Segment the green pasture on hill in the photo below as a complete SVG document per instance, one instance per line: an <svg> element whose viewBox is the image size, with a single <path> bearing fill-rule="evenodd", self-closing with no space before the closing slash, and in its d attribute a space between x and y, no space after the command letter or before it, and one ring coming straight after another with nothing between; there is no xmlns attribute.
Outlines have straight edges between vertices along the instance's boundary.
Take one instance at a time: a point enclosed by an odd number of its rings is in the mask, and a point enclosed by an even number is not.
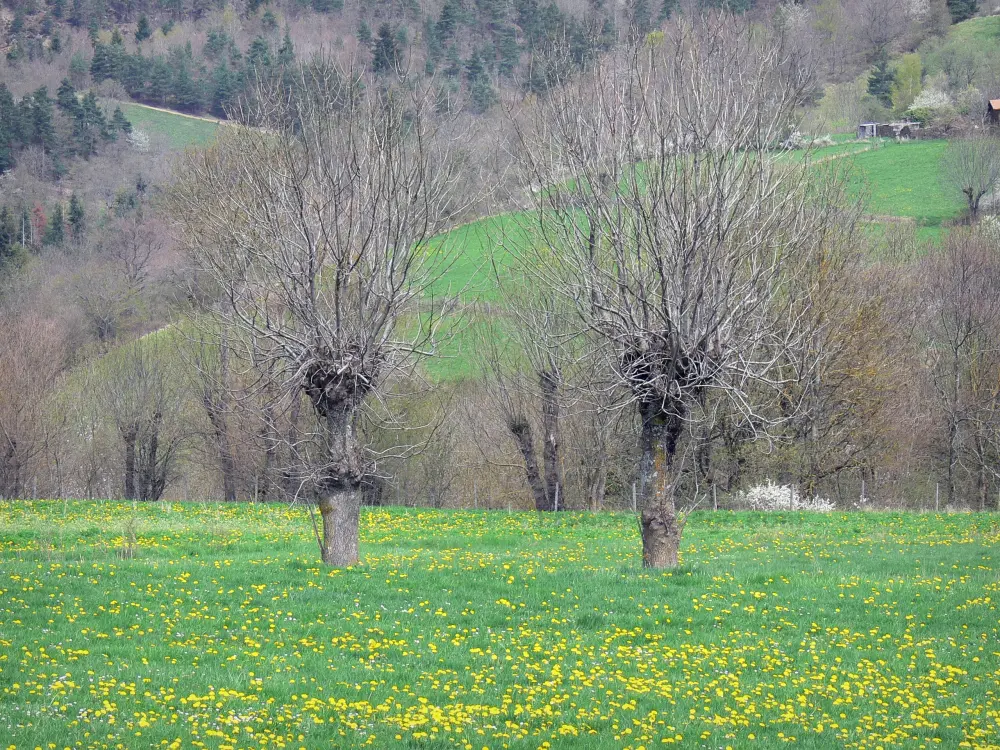
<svg viewBox="0 0 1000 750"><path fill-rule="evenodd" d="M147 133L153 138L164 138L171 148L180 150L189 147L207 145L214 141L220 125L213 121L155 109L132 103L122 103L120 105L124 114L134 127Z"/></svg>
<svg viewBox="0 0 1000 750"><path fill-rule="evenodd" d="M1000 39L1000 16L990 16L986 17L973 18L950 27L948 36L953 39L977 45L988 45L991 49Z"/></svg>
<svg viewBox="0 0 1000 750"><path fill-rule="evenodd" d="M941 160L947 146L947 140L917 140L904 142L883 141L875 148L851 157L852 168L850 186L853 193L866 198L868 212L873 215L912 218L920 225L935 226L959 217L964 207L958 191L950 189L942 182Z"/></svg>
<svg viewBox="0 0 1000 750"><path fill-rule="evenodd" d="M996 748L1000 731L1000 557L1000 523L994 514L773 513L696 512L685 528L680 569L668 572L642 570L635 517L625 514L367 509L362 514L362 563L337 571L320 565L308 512L303 506L226 504L130 504L41 501L0 503L0 730L4 748L490 748L780 748Z"/></svg>

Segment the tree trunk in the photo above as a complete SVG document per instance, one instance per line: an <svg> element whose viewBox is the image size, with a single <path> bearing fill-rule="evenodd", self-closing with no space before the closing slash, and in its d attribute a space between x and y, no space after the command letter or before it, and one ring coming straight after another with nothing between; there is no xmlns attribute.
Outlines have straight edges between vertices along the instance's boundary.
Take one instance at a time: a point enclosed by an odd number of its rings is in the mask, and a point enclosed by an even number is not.
<svg viewBox="0 0 1000 750"><path fill-rule="evenodd" d="M565 486L559 464L560 415L559 396L560 374L555 370L547 370L540 373L540 380L542 404L542 427L544 435L543 460L545 475L546 504L549 509L555 508L555 498L559 498L559 508L566 508Z"/></svg>
<svg viewBox="0 0 1000 750"><path fill-rule="evenodd" d="M677 567L682 527L677 518L675 500L676 479L672 475L672 464L678 441L683 429L683 420L679 405L675 405L673 412L665 412L653 404L640 404L642 420L642 455L640 465L640 482L643 488L643 507L640 517L644 567L661 569Z"/></svg>
<svg viewBox="0 0 1000 750"><path fill-rule="evenodd" d="M352 410L348 408L332 408L325 414L328 463L325 477L321 486L322 499L318 502L323 523L323 536L321 542L321 556L324 563L338 567L343 567L355 564L359 556L359 523L361 488L364 477L363 461L356 437Z"/></svg>
<svg viewBox="0 0 1000 750"><path fill-rule="evenodd" d="M508 421L508 427L522 456L524 462L526 478L531 489L536 511L551 511L553 498L548 497L540 472L534 448L531 428L526 419L515 417Z"/></svg>
<svg viewBox="0 0 1000 750"><path fill-rule="evenodd" d="M224 501L235 502L237 494L236 464L228 431L228 417L230 410L228 381L229 377L228 340L225 329L223 329L219 350L219 386L217 391L206 375L203 390L203 404L214 433L222 478Z"/></svg>
<svg viewBox="0 0 1000 750"><path fill-rule="evenodd" d="M356 564L359 557L359 537L360 491L356 489L335 492L319 500L319 507L322 518L323 531L321 556L324 563L336 567L344 567Z"/></svg>
<svg viewBox="0 0 1000 750"><path fill-rule="evenodd" d="M285 444L287 448L287 457L285 461L285 492L288 499L295 497L298 491L298 469L300 462L298 451L300 410L302 401L300 396L296 394L291 405L288 430Z"/></svg>
<svg viewBox="0 0 1000 750"><path fill-rule="evenodd" d="M136 499L135 477L136 473L136 439L138 431L138 427L134 424L130 424L123 430L122 434L125 451L124 482L124 498L128 500L132 500Z"/></svg>

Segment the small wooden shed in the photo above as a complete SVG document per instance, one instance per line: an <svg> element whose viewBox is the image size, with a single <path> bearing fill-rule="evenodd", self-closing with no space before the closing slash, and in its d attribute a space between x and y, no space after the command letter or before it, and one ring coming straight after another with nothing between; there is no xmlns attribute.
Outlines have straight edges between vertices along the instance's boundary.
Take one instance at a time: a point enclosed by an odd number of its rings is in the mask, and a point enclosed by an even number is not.
<svg viewBox="0 0 1000 750"><path fill-rule="evenodd" d="M986 115L988 120L992 124L996 124L1000 123L1000 99L993 99L988 102Z"/></svg>

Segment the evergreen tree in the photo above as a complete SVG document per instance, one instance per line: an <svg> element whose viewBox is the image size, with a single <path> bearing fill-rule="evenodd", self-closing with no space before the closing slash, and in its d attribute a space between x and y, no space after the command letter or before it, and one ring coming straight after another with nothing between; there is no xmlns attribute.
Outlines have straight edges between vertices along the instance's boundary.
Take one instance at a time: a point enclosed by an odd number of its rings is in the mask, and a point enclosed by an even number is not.
<svg viewBox="0 0 1000 750"><path fill-rule="evenodd" d="M366 47L371 45L373 38L371 29L366 21L362 19L359 24L357 34L357 38L360 43Z"/></svg>
<svg viewBox="0 0 1000 750"><path fill-rule="evenodd" d="M71 234L74 240L79 240L82 238L86 228L85 207L74 192L70 198L68 214L68 218Z"/></svg>
<svg viewBox="0 0 1000 750"><path fill-rule="evenodd" d="M294 47L291 39L289 26L286 23L284 37L282 43L278 50L277 57L278 65L288 67L294 63Z"/></svg>
<svg viewBox="0 0 1000 750"><path fill-rule="evenodd" d="M448 65L443 72L449 77L455 78L460 75L462 67L457 46L453 43L447 50L446 57Z"/></svg>
<svg viewBox="0 0 1000 750"><path fill-rule="evenodd" d="M895 72L889 67L888 54L882 50L877 57L868 79L868 93L875 97L884 105L888 107L892 105L892 90L895 79Z"/></svg>
<svg viewBox="0 0 1000 750"><path fill-rule="evenodd" d="M499 60L498 65L501 76L512 77L520 57L520 51L517 41L515 29L510 24L505 24L497 31L496 49Z"/></svg>
<svg viewBox="0 0 1000 750"><path fill-rule="evenodd" d="M148 88L149 98L153 101L162 104L166 103L167 97L170 95L173 81L173 71L163 56L158 56L152 61L149 77L149 84Z"/></svg>
<svg viewBox="0 0 1000 750"><path fill-rule="evenodd" d="M43 244L53 246L61 246L65 238L63 209L61 203L57 203L52 212L43 239Z"/></svg>
<svg viewBox="0 0 1000 750"><path fill-rule="evenodd" d="M71 26L75 28L82 28L86 23L86 15L84 9L84 0L73 0L68 20Z"/></svg>
<svg viewBox="0 0 1000 750"><path fill-rule="evenodd" d="M116 106L112 118L112 127L116 130L120 131L126 134L130 134L133 129L131 122L127 119L119 106Z"/></svg>
<svg viewBox="0 0 1000 750"><path fill-rule="evenodd" d="M202 106L202 90L199 82L193 78L188 62L184 60L178 67L175 73L173 85L173 94L176 104L179 109L190 111L200 110Z"/></svg>
<svg viewBox="0 0 1000 750"><path fill-rule="evenodd" d="M151 37L152 32L148 17L144 13L140 18L138 22L135 34L135 43L140 44Z"/></svg>
<svg viewBox="0 0 1000 750"><path fill-rule="evenodd" d="M111 55L107 45L99 42L94 44L94 50L90 65L90 71L92 79L95 83L99 83L107 79L112 77L112 68Z"/></svg>
<svg viewBox="0 0 1000 750"><path fill-rule="evenodd" d="M14 153L17 130L18 111L11 93L5 83L0 83L0 174L14 167L15 163Z"/></svg>
<svg viewBox="0 0 1000 750"><path fill-rule="evenodd" d="M444 41L451 37L457 27L463 20L464 15L461 0L445 0L440 17L437 23L437 35L440 40Z"/></svg>
<svg viewBox="0 0 1000 750"><path fill-rule="evenodd" d="M43 86L34 92L31 105L32 117L32 143L42 146L46 152L51 152L55 145L55 131L53 121L53 101L48 97L47 88Z"/></svg>
<svg viewBox="0 0 1000 750"><path fill-rule="evenodd" d="M5 256L10 247L14 242L14 238L15 234L13 224L13 218L8 207L5 205L0 208L0 264L2 264Z"/></svg>
<svg viewBox="0 0 1000 750"><path fill-rule="evenodd" d="M236 74L224 63L220 63L215 69L212 75L211 111L219 117L227 117L229 108L235 103L239 88L239 84Z"/></svg>
<svg viewBox="0 0 1000 750"><path fill-rule="evenodd" d="M272 64L271 50L266 40L259 36L253 40L247 54L249 70L261 73L271 68Z"/></svg>
<svg viewBox="0 0 1000 750"><path fill-rule="evenodd" d="M57 91L56 103L59 109L71 116L73 116L79 107L79 103L77 97L75 89L68 78L63 78Z"/></svg>
<svg viewBox="0 0 1000 750"><path fill-rule="evenodd" d="M389 24L384 22L379 28L373 52L373 60L372 65L375 72L380 74L395 69L399 60L399 51L396 39Z"/></svg>
<svg viewBox="0 0 1000 750"><path fill-rule="evenodd" d="M969 19L975 16L978 11L978 0L947 0L947 5L949 9L953 23L958 23Z"/></svg>

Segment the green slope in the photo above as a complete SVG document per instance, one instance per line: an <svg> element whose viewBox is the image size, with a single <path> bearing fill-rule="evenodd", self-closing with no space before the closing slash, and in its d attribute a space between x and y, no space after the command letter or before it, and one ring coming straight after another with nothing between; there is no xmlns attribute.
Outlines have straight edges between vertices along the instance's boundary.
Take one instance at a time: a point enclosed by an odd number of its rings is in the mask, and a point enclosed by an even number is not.
<svg viewBox="0 0 1000 750"><path fill-rule="evenodd" d="M961 216L963 205L957 193L947 189L942 180L940 164L947 144L943 139L930 141L884 142L877 148L857 155L853 158L853 169L850 186L855 195L867 197L868 212L874 215L912 218L922 225L935 226Z"/></svg>
<svg viewBox="0 0 1000 750"><path fill-rule="evenodd" d="M220 124L214 121L129 103L122 103L120 108L135 128L144 131L153 137L164 137L172 148L180 150L189 147L207 145L215 139Z"/></svg>

